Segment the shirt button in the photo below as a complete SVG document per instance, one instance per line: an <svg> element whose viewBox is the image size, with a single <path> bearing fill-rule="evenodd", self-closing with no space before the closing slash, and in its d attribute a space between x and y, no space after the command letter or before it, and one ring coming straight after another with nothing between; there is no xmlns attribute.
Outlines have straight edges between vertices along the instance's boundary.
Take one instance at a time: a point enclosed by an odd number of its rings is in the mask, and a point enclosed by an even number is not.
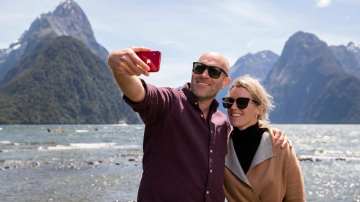
<svg viewBox="0 0 360 202"><path fill-rule="evenodd" d="M214 151L210 150L210 154L211 153Z"/></svg>
<svg viewBox="0 0 360 202"><path fill-rule="evenodd" d="M197 103L199 102L195 102L195 105L199 104Z"/></svg>
<svg viewBox="0 0 360 202"><path fill-rule="evenodd" d="M212 173L212 170L210 170L210 173Z"/></svg>
<svg viewBox="0 0 360 202"><path fill-rule="evenodd" d="M209 194L209 191L205 192L208 194Z"/></svg>
<svg viewBox="0 0 360 202"><path fill-rule="evenodd" d="M210 132L213 133L213 131Z"/></svg>
<svg viewBox="0 0 360 202"><path fill-rule="evenodd" d="M201 114L201 117L203 117L203 114Z"/></svg>

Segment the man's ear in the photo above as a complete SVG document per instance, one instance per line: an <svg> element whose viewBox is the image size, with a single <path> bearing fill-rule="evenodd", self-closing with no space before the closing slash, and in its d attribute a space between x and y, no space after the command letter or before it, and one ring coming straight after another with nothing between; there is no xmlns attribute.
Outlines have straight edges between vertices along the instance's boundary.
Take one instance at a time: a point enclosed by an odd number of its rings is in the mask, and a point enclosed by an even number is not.
<svg viewBox="0 0 360 202"><path fill-rule="evenodd" d="M230 77L226 77L223 82L222 86L222 90L223 89L230 83L231 79Z"/></svg>

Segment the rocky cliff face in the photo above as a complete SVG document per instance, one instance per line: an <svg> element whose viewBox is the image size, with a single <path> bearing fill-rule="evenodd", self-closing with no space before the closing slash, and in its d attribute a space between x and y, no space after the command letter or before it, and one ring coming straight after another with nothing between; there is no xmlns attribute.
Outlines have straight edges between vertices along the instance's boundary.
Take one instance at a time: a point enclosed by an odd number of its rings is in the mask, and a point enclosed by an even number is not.
<svg viewBox="0 0 360 202"><path fill-rule="evenodd" d="M355 57L360 64L360 44L354 44L353 42L349 42L346 48L347 48L348 51L352 52Z"/></svg>
<svg viewBox="0 0 360 202"><path fill-rule="evenodd" d="M344 68L344 70L348 73L357 76L359 79L360 77L360 64L356 57L356 53L358 52L352 52L357 50L355 49L350 49L348 45L348 47L346 47L342 45L340 46L330 46L330 48L334 55L336 59L340 62L340 66Z"/></svg>
<svg viewBox="0 0 360 202"><path fill-rule="evenodd" d="M108 52L104 47L97 43L89 21L84 13L77 3L71 0L66 0L61 2L54 11L39 16L31 25L29 30L24 32L24 34L20 37L18 41L10 45L8 49L4 49L0 51L0 81L20 58L33 51L37 43L43 39L50 36L70 36L79 40L94 53L105 61L107 60Z"/></svg>
<svg viewBox="0 0 360 202"><path fill-rule="evenodd" d="M250 53L244 56L239 58L234 65L230 69L230 76L232 79L236 79L236 78L245 74L248 74L253 77L258 78L263 81L272 67L279 57L279 56L271 51L265 50L267 51L262 51L255 54Z"/></svg>
<svg viewBox="0 0 360 202"><path fill-rule="evenodd" d="M360 82L358 78L347 73L325 42L319 40L315 35L302 32L298 32L289 38L280 57L270 71L265 81L269 92L274 98L276 109L270 114L270 118L273 123L360 123L360 106L358 101L360 97Z"/></svg>

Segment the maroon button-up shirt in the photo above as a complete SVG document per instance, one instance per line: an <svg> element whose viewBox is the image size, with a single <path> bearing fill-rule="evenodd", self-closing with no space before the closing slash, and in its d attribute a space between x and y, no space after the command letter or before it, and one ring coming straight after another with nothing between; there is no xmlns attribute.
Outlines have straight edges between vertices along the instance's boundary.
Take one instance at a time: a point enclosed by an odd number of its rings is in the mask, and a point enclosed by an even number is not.
<svg viewBox="0 0 360 202"><path fill-rule="evenodd" d="M227 136L230 130L230 126L225 115L217 110L218 103L215 99L211 105L208 117L209 122L204 118L196 99L190 90L190 83L185 84L181 90L170 88L158 88L142 81L146 91L146 95L143 101L139 103L133 103L124 95L124 99L135 111L139 113L145 124L143 147L144 154L143 159L143 173L138 193L138 202L146 201L155 202L159 201L203 202L224 201L225 197L222 187L224 176L225 157L227 150Z"/></svg>

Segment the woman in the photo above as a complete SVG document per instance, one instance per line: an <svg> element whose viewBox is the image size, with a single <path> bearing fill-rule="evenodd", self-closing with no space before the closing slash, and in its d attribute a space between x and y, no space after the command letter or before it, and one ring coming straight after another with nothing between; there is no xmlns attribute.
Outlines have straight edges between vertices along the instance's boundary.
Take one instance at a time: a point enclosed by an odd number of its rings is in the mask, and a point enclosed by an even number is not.
<svg viewBox="0 0 360 202"><path fill-rule="evenodd" d="M230 122L234 130L230 133L228 143L228 153L226 157L225 177L223 186L226 198L229 202L236 201L267 201L271 202L282 201L305 201L305 189L301 169L294 150L288 146L284 149L274 146L274 137L268 127L269 121L267 112L274 108L271 102L271 97L260 84L259 81L247 75L246 75L235 80L229 89L227 97L223 98L223 105L227 110Z"/></svg>

